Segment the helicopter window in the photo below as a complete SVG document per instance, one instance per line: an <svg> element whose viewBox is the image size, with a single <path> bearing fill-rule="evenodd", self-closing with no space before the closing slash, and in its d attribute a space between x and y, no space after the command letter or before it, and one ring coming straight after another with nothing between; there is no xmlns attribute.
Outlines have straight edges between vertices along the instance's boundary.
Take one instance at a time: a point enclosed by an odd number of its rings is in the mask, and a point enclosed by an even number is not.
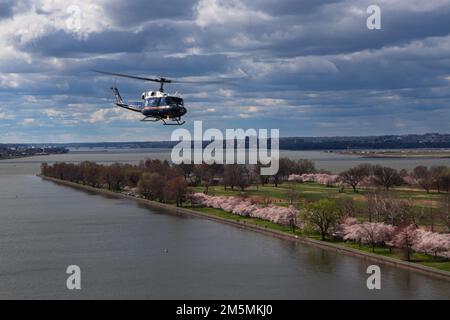
<svg viewBox="0 0 450 320"><path fill-rule="evenodd" d="M183 99L176 97L166 97L166 104L171 105L177 104L178 105L183 105Z"/></svg>
<svg viewBox="0 0 450 320"><path fill-rule="evenodd" d="M146 106L153 107L159 106L159 104L160 98L150 98L146 100Z"/></svg>
<svg viewBox="0 0 450 320"><path fill-rule="evenodd" d="M164 106L168 104L166 101L166 98L162 97L164 98L160 98L159 106L160 104L160 106Z"/></svg>

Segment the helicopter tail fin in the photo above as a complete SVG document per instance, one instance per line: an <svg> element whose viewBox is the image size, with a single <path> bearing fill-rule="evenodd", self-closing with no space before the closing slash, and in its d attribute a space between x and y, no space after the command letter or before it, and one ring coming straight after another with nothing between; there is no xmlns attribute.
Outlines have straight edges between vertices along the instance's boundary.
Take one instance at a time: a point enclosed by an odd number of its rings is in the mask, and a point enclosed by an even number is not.
<svg viewBox="0 0 450 320"><path fill-rule="evenodd" d="M117 87L112 87L111 90L112 90L115 97L115 104L119 106L126 106L126 105L123 100Z"/></svg>
<svg viewBox="0 0 450 320"><path fill-rule="evenodd" d="M123 101L123 100L117 87L111 87L111 89L115 97L115 105L122 108L130 110L136 112L141 112L143 107L143 104L129 104Z"/></svg>

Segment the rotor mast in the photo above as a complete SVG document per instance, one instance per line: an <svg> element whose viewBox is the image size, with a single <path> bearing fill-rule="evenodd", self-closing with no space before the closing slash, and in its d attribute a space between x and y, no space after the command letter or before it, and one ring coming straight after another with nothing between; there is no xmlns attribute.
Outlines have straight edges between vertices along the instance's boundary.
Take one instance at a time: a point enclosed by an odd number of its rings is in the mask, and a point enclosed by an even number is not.
<svg viewBox="0 0 450 320"><path fill-rule="evenodd" d="M172 80L162 77L161 77L156 81L160 83L160 87L159 91L162 92L164 92L164 84L167 83L171 83L172 81Z"/></svg>

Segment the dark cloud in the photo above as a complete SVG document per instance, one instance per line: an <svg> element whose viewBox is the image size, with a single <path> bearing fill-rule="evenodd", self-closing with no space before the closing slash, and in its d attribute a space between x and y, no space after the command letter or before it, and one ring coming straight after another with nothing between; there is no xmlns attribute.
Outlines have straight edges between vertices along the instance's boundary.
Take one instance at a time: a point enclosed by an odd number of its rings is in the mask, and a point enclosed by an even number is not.
<svg viewBox="0 0 450 320"><path fill-rule="evenodd" d="M305 0L301 1L297 0L285 0L281 2L280 1L264 0L252 0L250 1L244 1L248 6L255 10L262 10L267 13L271 15L292 15L297 17L297 19L306 15L310 15L314 12L321 10L322 8L331 4L340 2L342 0Z"/></svg>
<svg viewBox="0 0 450 320"><path fill-rule="evenodd" d="M98 139L125 140L134 135L164 139L169 137L170 130L117 118L108 122L108 117L121 115L111 107L110 87L116 80L126 100L137 99L142 91L154 88L153 84L98 75L90 70L96 69L143 75L162 75L172 77L236 77L232 85L171 85L168 89L184 93L189 110L188 129L193 120L206 120L209 127L280 127L283 136L405 133L435 131L448 132L450 100L450 25L448 21L450 6L440 5L440 0L421 1L412 0L403 6L396 2L382 2L382 29L373 31L366 28L366 8L372 1L360 0L331 1L295 0L272 1L266 0L216 0L198 5L199 1L128 1L101 1L103 18L109 23L80 34L51 24L31 39L25 39L23 30L12 30L5 42L17 51L17 56L0 53L0 114L7 105L18 106L12 111L15 118L8 117L7 124L16 123L23 131L44 136L68 131L72 140L82 140L98 135ZM31 9L42 19L55 19L52 8L42 8L20 1L21 10ZM0 19L20 14L11 0L0 4ZM20 120L32 114L46 127L22 129ZM99 109L107 115L106 120L89 122L90 117ZM120 128L125 134L119 136L115 128Z"/></svg>
<svg viewBox="0 0 450 320"><path fill-rule="evenodd" d="M160 20L167 19L176 21L182 19L192 19L194 12L194 6L197 1L193 0L173 0L169 1L163 0L154 0L150 1L146 0L139 0L135 1L109 1L105 2L105 9L107 14L117 25L126 26L134 26L154 20Z"/></svg>

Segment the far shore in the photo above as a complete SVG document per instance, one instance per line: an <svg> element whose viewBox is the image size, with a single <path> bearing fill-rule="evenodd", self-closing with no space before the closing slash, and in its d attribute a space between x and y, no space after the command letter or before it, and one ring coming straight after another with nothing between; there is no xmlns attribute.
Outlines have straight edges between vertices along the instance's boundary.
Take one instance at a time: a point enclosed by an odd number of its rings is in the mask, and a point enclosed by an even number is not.
<svg viewBox="0 0 450 320"><path fill-rule="evenodd" d="M240 221L238 216L234 219L230 219L222 217L205 212L201 212L191 209L144 199L118 192L115 192L104 189L96 188L72 182L44 176L37 175L44 180L51 181L59 184L105 195L128 199L147 205L152 208L166 210L176 214L183 214L207 219L241 228L292 241L300 242L306 244L315 246L319 248L329 250L364 259L368 261L377 262L412 271L443 279L450 281L450 272L445 271L411 262L401 260L355 249L341 245L333 243L316 240L305 236L300 236L277 230L264 226L264 227Z"/></svg>
<svg viewBox="0 0 450 320"><path fill-rule="evenodd" d="M336 153L344 155L358 156L363 158L374 159L450 159L450 150L445 149L445 150L438 149L416 150L418 149L411 150L406 149L402 150L355 150L339 151Z"/></svg>

